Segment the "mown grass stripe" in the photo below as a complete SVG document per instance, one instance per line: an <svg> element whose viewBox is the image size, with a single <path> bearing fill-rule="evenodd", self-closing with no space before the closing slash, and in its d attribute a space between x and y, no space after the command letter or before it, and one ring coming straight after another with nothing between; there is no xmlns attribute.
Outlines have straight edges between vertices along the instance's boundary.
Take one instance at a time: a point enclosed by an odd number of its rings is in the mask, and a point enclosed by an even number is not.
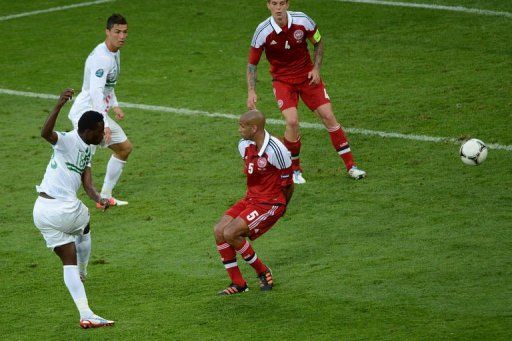
<svg viewBox="0 0 512 341"><path fill-rule="evenodd" d="M66 10L74 8L89 6L108 2L112 2L116 0L99 0L95 1L73 4L74 5L60 6L54 7L42 10L39 10L21 13L10 15L0 17L0 21L5 21L22 17L30 16L39 14L52 12Z"/></svg>
<svg viewBox="0 0 512 341"><path fill-rule="evenodd" d="M350 128L344 127L345 131L354 134L369 136L377 136L385 138L393 138L420 141L427 142L460 144L461 140L457 138L447 137L438 137L425 135L409 134L405 134L393 132L388 132L357 128ZM203 116L217 118L222 118L235 120L239 120L239 115L210 112L199 110L192 110L184 108L176 108L163 106L140 104L125 102L119 102L119 105L126 108L130 108L151 111L172 113L191 116ZM11 90L0 88L0 94L46 99L58 99L59 96L48 94ZM315 129L325 129L324 125L317 123L301 122L300 125L302 128ZM512 151L512 145L506 145L491 143L486 145L491 149ZM267 119L267 123L274 125L284 125L283 120L273 119Z"/></svg>
<svg viewBox="0 0 512 341"><path fill-rule="evenodd" d="M451 6L431 4L416 3L400 2L389 1L373 0L335 0L341 2L346 2L368 4L401 7L421 8L425 9L438 10L451 11L468 13L480 15L495 16L501 16L505 17L512 18L512 13L508 12L478 9L473 8L469 8L462 6Z"/></svg>

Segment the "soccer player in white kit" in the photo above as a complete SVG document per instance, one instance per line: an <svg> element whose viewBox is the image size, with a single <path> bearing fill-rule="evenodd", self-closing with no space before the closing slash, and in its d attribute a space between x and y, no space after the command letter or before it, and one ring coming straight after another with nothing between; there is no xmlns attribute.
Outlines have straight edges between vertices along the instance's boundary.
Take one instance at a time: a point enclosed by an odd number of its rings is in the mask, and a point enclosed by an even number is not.
<svg viewBox="0 0 512 341"><path fill-rule="evenodd" d="M109 207L109 200L101 197L93 186L91 171L92 145L97 145L102 141L104 134L103 116L99 112L89 111L85 112L79 120L77 129L67 133L53 131L59 113L66 102L72 98L73 89L66 89L60 96L57 104L45 122L41 131L41 136L51 144L54 151L41 184L37 187L38 197L35 203L33 212L34 224L39 229L45 240L48 248L52 249L60 258L63 264L64 281L73 299L80 314L80 327L85 328L101 327L113 325L115 321L107 320L94 314L89 307L83 283L90 254L91 244L89 220L89 212L86 206L77 198L76 193L81 184L90 198L96 202L101 204L105 209Z"/></svg>
<svg viewBox="0 0 512 341"><path fill-rule="evenodd" d="M113 153L107 165L105 177L101 192L101 196L108 199L111 206L128 204L128 202L119 200L112 197L112 191L119 179L126 162L132 150L132 145L121 127L107 115L112 107L117 120L123 119L125 115L118 103L114 90L120 71L120 49L124 44L128 34L127 20L121 14L113 14L108 18L106 28L106 40L98 45L87 58L85 65L82 91L77 97L68 115L76 130L78 121L84 112L92 110L104 114L105 136L101 146L110 148ZM97 204L98 209L103 207Z"/></svg>

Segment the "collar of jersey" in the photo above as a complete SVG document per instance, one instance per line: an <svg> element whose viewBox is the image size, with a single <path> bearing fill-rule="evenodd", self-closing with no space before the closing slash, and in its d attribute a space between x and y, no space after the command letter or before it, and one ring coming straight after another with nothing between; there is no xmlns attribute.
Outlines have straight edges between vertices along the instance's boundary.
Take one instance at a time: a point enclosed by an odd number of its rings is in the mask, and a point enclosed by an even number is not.
<svg viewBox="0 0 512 341"><path fill-rule="evenodd" d="M270 18L270 20L271 24L274 30L277 34L280 34L282 30L281 28L274 19L272 15ZM287 19L288 17L287 24L288 28L290 28L292 24L292 18L289 12L287 10Z"/></svg>
<svg viewBox="0 0 512 341"><path fill-rule="evenodd" d="M263 144L261 148L258 153L258 156L261 157L265 151L266 148L269 142L270 138L270 134L265 130L265 135Z"/></svg>
<svg viewBox="0 0 512 341"><path fill-rule="evenodd" d="M115 56L119 51L119 50L115 52L110 51L107 46L106 43L107 42L105 42L101 43L101 44L103 48L107 53Z"/></svg>

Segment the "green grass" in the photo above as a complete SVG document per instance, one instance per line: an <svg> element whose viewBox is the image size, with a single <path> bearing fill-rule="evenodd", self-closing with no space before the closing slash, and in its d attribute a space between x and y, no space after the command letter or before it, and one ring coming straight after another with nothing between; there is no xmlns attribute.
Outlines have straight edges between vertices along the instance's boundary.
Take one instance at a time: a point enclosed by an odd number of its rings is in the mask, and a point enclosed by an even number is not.
<svg viewBox="0 0 512 341"><path fill-rule="evenodd" d="M114 328L83 331L78 326L78 315L63 282L60 261L48 251L30 216L36 196L35 187L41 180L52 149L39 136L39 131L54 101L0 95L0 191L0 338L5 339L176 339L377 340L474 339L505 340L511 338L512 223L512 152L490 149L487 161L479 167L464 166L458 158L458 145L351 135L351 146L361 167L369 172L368 180L353 182L345 174L324 130L304 129L302 154L307 184L298 188L285 217L267 234L254 243L258 256L272 267L277 284L272 293L259 293L252 269L241 264L252 291L238 297L219 298L214 294L229 282L214 246L212 227L228 206L244 194L244 179L237 149L237 121L128 109L122 125L135 147L116 190L117 197L131 201L129 206L98 212L81 191L80 197L91 209L93 248L86 289L91 306L98 314L117 320ZM511 146L510 124L512 104L512 19L452 12L323 1L292 1L292 10L303 10L319 23L326 45L323 75L339 120L347 127L446 137L474 136L487 142ZM126 14L130 27L129 42L122 52L122 73L116 92L120 101L238 114L245 110L245 69L248 46L256 25L268 15L263 1L146 1L127 0L0 22L1 67L0 88L56 94L68 86L81 87L84 60L92 48L103 39L102 22L113 10ZM259 66L259 106L270 118L280 118L273 99L266 60ZM67 4L63 1L29 1L25 4L2 1L0 16ZM436 3L512 12L512 5L501 1L436 1ZM100 188L109 152L101 150L93 160L94 181ZM58 121L57 129L70 130L67 105ZM302 121L316 122L312 114L300 105ZM284 127L268 125L268 130L280 136Z"/></svg>

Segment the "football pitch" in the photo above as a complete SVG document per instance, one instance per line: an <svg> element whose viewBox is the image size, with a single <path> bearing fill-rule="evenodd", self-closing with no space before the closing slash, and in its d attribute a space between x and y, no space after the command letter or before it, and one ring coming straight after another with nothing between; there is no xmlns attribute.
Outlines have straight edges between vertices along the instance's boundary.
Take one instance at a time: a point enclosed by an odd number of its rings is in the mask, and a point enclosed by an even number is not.
<svg viewBox="0 0 512 341"><path fill-rule="evenodd" d="M347 129L356 160L369 177L359 182L349 178L316 117L301 104L299 111L302 123L302 163L307 184L297 187L286 214L270 232L253 243L258 256L273 269L276 285L272 292L260 292L253 270L239 259L241 267L251 291L230 298L215 295L230 282L215 247L212 228L225 210L246 192L237 145L239 139L237 117L244 112L247 94L245 75L249 45L256 26L270 15L263 0L217 1L197 0L123 0L98 2L53 0L16 2L0 0L0 130L2 141L0 153L0 340L151 340L512 340L512 0L419 0L383 1L290 0L290 11L303 11L317 22L325 43L322 75L339 121ZM81 88L85 58L104 37L104 21L115 11L127 17L130 35L121 52L122 70L115 94L125 105L126 118L121 124L135 147L114 194L131 204L100 212L81 190L79 196L90 209L93 246L86 288L90 306L99 315L117 321L114 327L83 331L78 325L79 315L64 284L60 260L48 250L31 217L36 191L52 152L50 145L40 137L40 130L59 93L66 87ZM268 63L263 58L258 67L258 107L270 121L266 128L277 137L285 131L272 92ZM490 145L488 159L476 168L462 164L458 155L461 142L473 136ZM92 167L96 187L100 189L110 151L100 150L95 156ZM58 120L56 130L71 130L67 103Z"/></svg>

